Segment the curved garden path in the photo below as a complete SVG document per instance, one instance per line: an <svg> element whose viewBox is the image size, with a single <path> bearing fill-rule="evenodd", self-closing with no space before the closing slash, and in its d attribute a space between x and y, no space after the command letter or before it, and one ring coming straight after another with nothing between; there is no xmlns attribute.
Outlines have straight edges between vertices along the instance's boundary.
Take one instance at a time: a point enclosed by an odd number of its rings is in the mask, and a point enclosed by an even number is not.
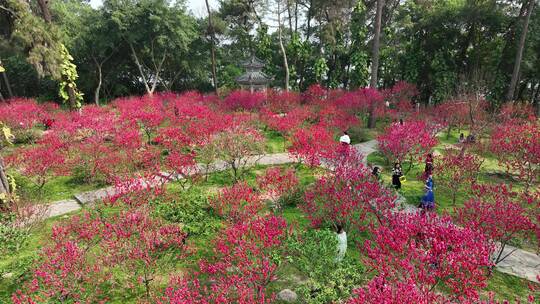
<svg viewBox="0 0 540 304"><path fill-rule="evenodd" d="M507 245L502 255L511 254L496 266L499 271L535 282L538 282L537 277L540 273L540 255ZM101 189L77 194L71 199L54 202L48 205L46 216L47 218L57 216L64 215L80 209L84 206L90 205L95 202L103 199L110 195L115 193L114 186ZM248 161L249 165L281 165L295 162L295 159L291 157L288 153L278 153L274 154L269 154L253 157ZM367 156L373 152L377 151L377 140L373 140L354 145L355 149L364 156L363 160L366 162ZM406 212L418 212L417 208L411 205L404 203L404 199L402 198L398 201L402 202L402 210ZM212 172L222 171L227 169L227 165L223 162L217 162L212 167Z"/></svg>

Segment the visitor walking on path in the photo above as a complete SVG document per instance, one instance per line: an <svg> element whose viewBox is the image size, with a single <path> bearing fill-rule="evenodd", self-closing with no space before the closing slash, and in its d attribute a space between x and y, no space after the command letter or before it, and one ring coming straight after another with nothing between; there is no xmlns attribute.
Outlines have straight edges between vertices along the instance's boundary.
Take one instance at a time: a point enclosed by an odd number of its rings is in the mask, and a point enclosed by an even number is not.
<svg viewBox="0 0 540 304"><path fill-rule="evenodd" d="M351 141L351 140L347 132L345 131L344 131L342 136L341 136L339 140L341 144L346 145L350 145Z"/></svg>
<svg viewBox="0 0 540 304"><path fill-rule="evenodd" d="M395 188L397 190L401 189L401 182L400 177L403 176L401 167L399 162L395 162L392 171L392 184Z"/></svg>

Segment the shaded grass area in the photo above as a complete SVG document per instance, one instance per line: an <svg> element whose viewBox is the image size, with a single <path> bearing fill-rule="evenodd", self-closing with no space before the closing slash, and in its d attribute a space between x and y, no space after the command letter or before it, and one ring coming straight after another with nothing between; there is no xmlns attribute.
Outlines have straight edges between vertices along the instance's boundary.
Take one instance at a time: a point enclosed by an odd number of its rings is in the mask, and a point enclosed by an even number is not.
<svg viewBox="0 0 540 304"><path fill-rule="evenodd" d="M17 186L17 192L21 199L38 203L45 203L72 198L74 194L98 189L104 187L104 185L96 184L90 184L69 176L59 176L51 178L41 189L33 182L28 178L14 172L10 172L12 176L14 176Z"/></svg>
<svg viewBox="0 0 540 304"><path fill-rule="evenodd" d="M531 293L529 288L529 284L531 284L537 288L540 288L540 284L535 283L531 283L530 281L497 271L494 271L492 275L488 281L488 285L482 293L483 297L488 298L489 293L494 293L496 300L502 301L505 300L513 301L514 300L518 300L522 303L527 303L528 297Z"/></svg>
<svg viewBox="0 0 540 304"><path fill-rule="evenodd" d="M376 136L378 131L377 129L373 129L363 128L359 126L355 126L347 130L347 131L351 139L351 144L355 144L365 142L373 139L377 137Z"/></svg>

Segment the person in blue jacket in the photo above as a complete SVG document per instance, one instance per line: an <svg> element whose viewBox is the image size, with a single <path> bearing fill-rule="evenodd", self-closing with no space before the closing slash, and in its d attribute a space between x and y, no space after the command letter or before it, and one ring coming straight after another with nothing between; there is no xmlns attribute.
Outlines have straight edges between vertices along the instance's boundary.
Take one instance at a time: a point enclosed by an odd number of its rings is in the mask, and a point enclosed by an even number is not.
<svg viewBox="0 0 540 304"><path fill-rule="evenodd" d="M434 189L434 184L431 173L427 179L425 185L425 193L422 197L421 202L419 207L423 209L424 210L433 210L435 207L435 201L433 189Z"/></svg>

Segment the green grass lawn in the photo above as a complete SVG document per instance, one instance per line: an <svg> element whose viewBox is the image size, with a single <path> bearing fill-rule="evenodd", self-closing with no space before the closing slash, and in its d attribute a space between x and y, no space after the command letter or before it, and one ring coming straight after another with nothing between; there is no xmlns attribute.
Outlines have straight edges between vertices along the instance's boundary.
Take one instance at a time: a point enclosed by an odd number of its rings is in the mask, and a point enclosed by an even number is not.
<svg viewBox="0 0 540 304"><path fill-rule="evenodd" d="M15 253L10 253L3 255L0 259L0 303L10 303L11 294L21 287L22 282L29 279L31 275L30 270L33 264L33 260L38 257L39 249L50 241L51 226L68 217L66 215L57 217L51 218L46 220L32 229L27 240L22 246L20 250ZM4 275L9 273L10 277L4 277Z"/></svg>
<svg viewBox="0 0 540 304"><path fill-rule="evenodd" d="M10 172L15 178L17 185L18 194L22 199L39 203L45 203L72 198L74 194L87 191L94 190L104 187L104 185L86 183L69 176L59 176L53 177L46 183L42 189L39 189L37 185L28 178L14 172Z"/></svg>
<svg viewBox="0 0 540 304"><path fill-rule="evenodd" d="M286 148L288 145L286 138L283 137L279 132L272 130L268 129L268 130L263 131L263 135L264 135L266 140L265 151L267 153L279 153L286 152Z"/></svg>

